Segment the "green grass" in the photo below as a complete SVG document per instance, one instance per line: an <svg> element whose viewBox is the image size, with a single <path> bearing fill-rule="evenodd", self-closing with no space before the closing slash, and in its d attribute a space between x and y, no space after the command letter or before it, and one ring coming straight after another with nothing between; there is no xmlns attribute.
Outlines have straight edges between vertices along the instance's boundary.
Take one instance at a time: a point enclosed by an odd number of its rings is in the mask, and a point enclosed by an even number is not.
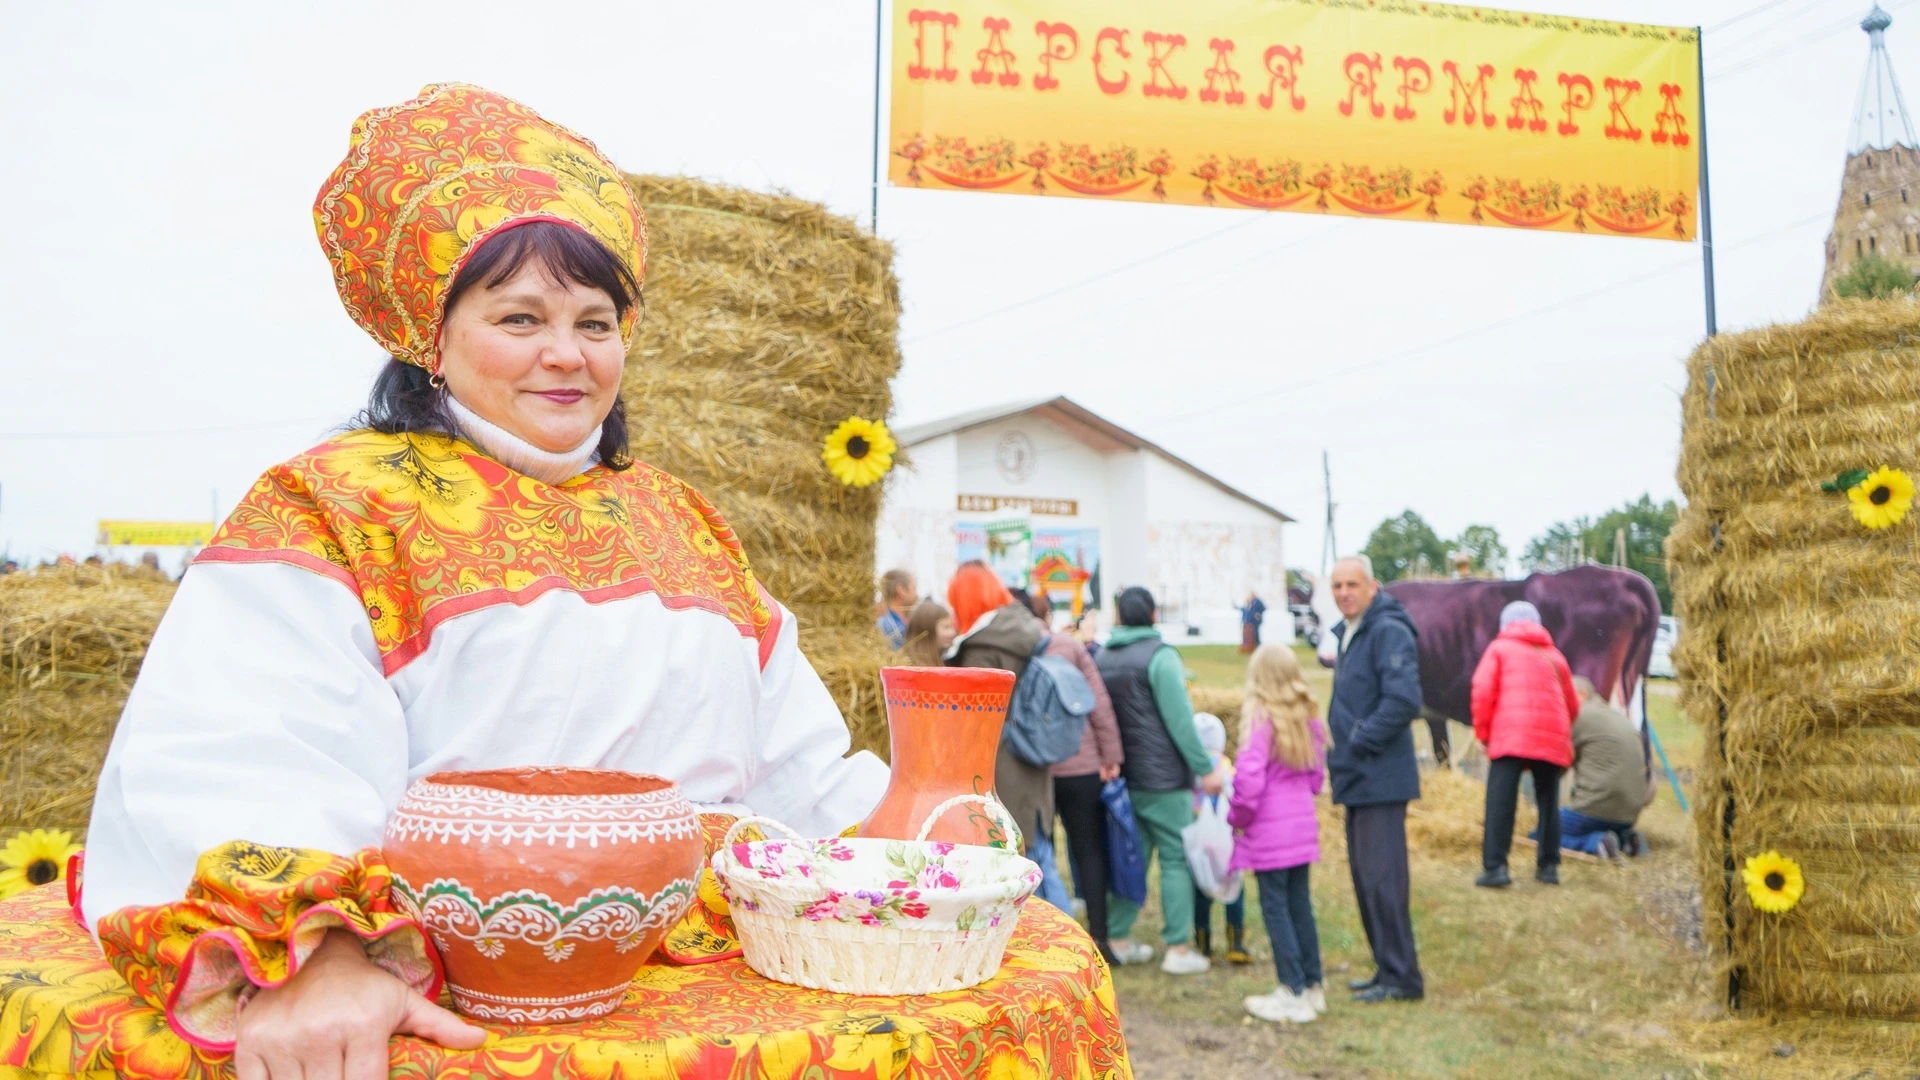
<svg viewBox="0 0 1920 1080"><path fill-rule="evenodd" d="M1675 1034L1710 1005L1714 994L1706 960L1689 941L1695 908L1691 826L1665 784L1640 823L1656 844L1654 853L1623 868L1566 860L1560 889L1538 886L1523 872L1514 888L1497 893L1473 888L1477 851L1415 849L1412 859L1414 923L1429 995L1421 1004L1367 1007L1346 1001L1345 980L1372 973L1342 851L1330 848L1314 872L1314 894L1332 1010L1321 1022L1298 1028L1262 1024L1244 1017L1240 998L1272 989L1274 977L1254 884L1248 880L1247 925L1257 963L1237 969L1218 962L1223 916L1215 910L1216 968L1203 976L1165 976L1155 966L1118 969L1114 978L1141 1077L1203 1075L1215 1080L1244 1075L1546 1078L1717 1075L1688 1053ZM1701 747L1697 730L1679 714L1674 684L1655 681L1648 692L1652 723L1683 781L1691 775ZM1234 647L1206 646L1180 649L1198 683L1239 686L1245 661ZM1136 938L1158 945L1159 908L1156 895L1138 922ZM1314 664L1302 664L1316 693L1325 700L1331 676ZM1530 866L1530 849L1516 847L1515 867ZM1532 827L1531 810L1521 810L1521 829Z"/></svg>

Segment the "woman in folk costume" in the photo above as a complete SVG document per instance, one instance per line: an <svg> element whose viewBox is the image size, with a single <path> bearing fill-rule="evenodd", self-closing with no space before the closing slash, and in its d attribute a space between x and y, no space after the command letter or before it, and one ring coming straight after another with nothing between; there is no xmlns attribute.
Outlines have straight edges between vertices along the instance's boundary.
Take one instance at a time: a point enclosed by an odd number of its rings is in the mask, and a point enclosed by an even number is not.
<svg viewBox="0 0 1920 1080"><path fill-rule="evenodd" d="M405 104L364 114L315 205L315 223L348 313L392 355L358 427L266 472L196 560L158 630L103 767L90 832L82 911L117 969L191 1042L214 1049L234 1046L241 1078L384 1076L388 1033L405 1031L466 1048L484 1036L421 997L439 978L420 930L389 907L378 845L388 816L412 780L434 771L536 765L600 767L665 774L702 808L771 815L813 835L830 835L863 818L885 788L886 768L871 755L852 756L840 711L797 646L795 619L758 585L735 535L707 499L677 479L629 458L619 381L638 310L646 231L634 194L593 144L503 97L469 85L433 85Z"/></svg>

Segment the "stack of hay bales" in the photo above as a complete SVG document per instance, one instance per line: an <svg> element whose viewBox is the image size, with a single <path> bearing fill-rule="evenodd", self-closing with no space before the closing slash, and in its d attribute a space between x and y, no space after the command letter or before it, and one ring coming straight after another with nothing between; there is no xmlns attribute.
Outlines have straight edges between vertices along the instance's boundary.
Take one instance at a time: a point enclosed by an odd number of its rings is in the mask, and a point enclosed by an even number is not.
<svg viewBox="0 0 1920 1080"><path fill-rule="evenodd" d="M1844 471L1889 466L1920 475L1920 306L1896 302L1836 304L1799 323L1709 340L1691 357L1679 480L1689 504L1668 543L1682 633L1675 655L1687 710L1706 734L1696 813L1707 936L1723 964L1732 1003L1773 1011L1910 1019L1920 1014L1920 510L1882 532L1855 523L1845 496L1820 490ZM1773 849L1799 863L1806 887L1798 906L1780 915L1755 910L1739 872L1747 859Z"/></svg>
<svg viewBox="0 0 1920 1080"><path fill-rule="evenodd" d="M88 822L97 774L115 724L154 629L173 594L174 586L130 568L73 566L0 576L0 839L22 828L61 828L83 834Z"/></svg>
<svg viewBox="0 0 1920 1080"><path fill-rule="evenodd" d="M891 408L890 381L901 363L896 338L899 304L889 245L817 204L673 177L631 176L650 225L644 316L623 383L635 456L693 484L718 506L736 530L763 585L797 615L804 650L843 708L858 748L888 751L878 671L890 654L872 624L875 529L882 484L856 489L841 485L820 459L824 438L849 416L883 420Z"/></svg>

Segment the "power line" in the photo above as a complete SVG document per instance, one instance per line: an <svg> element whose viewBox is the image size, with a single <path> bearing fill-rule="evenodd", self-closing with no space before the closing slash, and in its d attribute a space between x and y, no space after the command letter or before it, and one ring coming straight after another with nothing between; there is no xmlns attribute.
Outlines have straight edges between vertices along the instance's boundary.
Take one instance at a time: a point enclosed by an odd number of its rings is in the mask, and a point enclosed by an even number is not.
<svg viewBox="0 0 1920 1080"><path fill-rule="evenodd" d="M1371 370L1453 344L1578 303L1592 299L1672 271L1697 265L1696 259L1689 257L1627 278L1619 279L1604 286L1460 332L1445 338L1298 382L1248 395L1237 395L1233 404L1242 405L1309 388ZM1824 212L1800 219L1722 247L1726 251L1737 250L1828 217ZM1218 412L1220 406L1217 402L1204 409L1158 418L1162 422L1175 422Z"/></svg>
<svg viewBox="0 0 1920 1080"><path fill-rule="evenodd" d="M1788 0L1766 0L1766 2L1759 4L1740 13L1713 25L1703 28L1703 32L1708 33L1717 32L1744 20L1752 16L1778 6Z"/></svg>
<svg viewBox="0 0 1920 1080"><path fill-rule="evenodd" d="M340 417L321 417L280 420L241 425L135 431L47 432L0 433L0 441L58 440L67 439L112 439L185 437L281 429L302 425L338 422Z"/></svg>
<svg viewBox="0 0 1920 1080"><path fill-rule="evenodd" d="M1785 53L1789 53L1830 37L1844 30L1858 25L1857 19L1851 14L1841 20L1826 26L1817 32L1801 36L1748 58L1732 67L1721 70L1709 76L1707 81L1712 82L1727 78ZM1910 6L1915 0L1893 0L1883 8L1889 12Z"/></svg>
<svg viewBox="0 0 1920 1080"><path fill-rule="evenodd" d="M947 333L995 316L1032 305L1114 276L1245 227L1263 218L1262 214L1152 253L1125 264L1001 307L977 314L933 330L923 331L901 339L901 344Z"/></svg>

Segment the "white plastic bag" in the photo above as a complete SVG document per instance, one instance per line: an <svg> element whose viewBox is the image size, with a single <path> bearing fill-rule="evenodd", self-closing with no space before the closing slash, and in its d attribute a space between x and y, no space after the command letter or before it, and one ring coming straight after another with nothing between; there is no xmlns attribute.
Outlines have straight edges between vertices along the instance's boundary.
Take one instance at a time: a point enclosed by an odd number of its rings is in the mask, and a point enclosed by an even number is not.
<svg viewBox="0 0 1920 1080"><path fill-rule="evenodd" d="M1225 818L1219 797L1203 799L1195 820L1182 829L1183 844L1194 884L1203 893L1218 903L1232 903L1240 897L1242 889L1242 875L1228 870L1234 847L1233 833Z"/></svg>

